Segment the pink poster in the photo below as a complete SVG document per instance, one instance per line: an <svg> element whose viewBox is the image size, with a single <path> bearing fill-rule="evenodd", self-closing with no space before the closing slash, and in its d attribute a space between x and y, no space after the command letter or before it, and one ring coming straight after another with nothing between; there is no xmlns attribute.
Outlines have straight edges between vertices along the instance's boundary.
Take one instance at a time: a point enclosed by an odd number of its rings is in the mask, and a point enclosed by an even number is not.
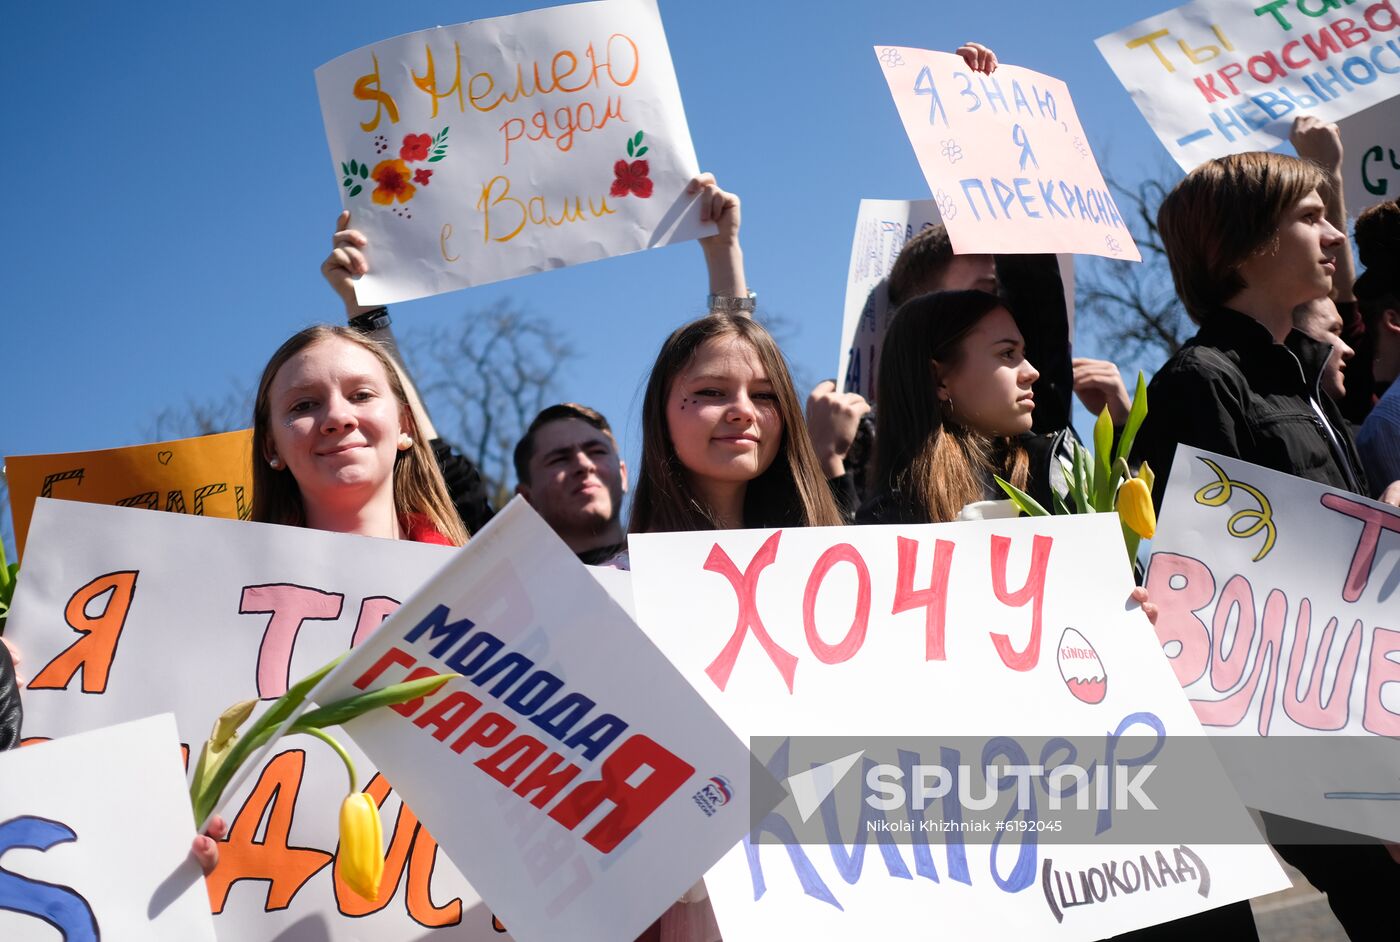
<svg viewBox="0 0 1400 942"><path fill-rule="evenodd" d="M956 253L1081 253L1140 262L1141 256L1100 171L1065 84L1057 79L1019 67L1002 65L990 76L971 71L959 56L905 47L879 46L874 50Z"/></svg>

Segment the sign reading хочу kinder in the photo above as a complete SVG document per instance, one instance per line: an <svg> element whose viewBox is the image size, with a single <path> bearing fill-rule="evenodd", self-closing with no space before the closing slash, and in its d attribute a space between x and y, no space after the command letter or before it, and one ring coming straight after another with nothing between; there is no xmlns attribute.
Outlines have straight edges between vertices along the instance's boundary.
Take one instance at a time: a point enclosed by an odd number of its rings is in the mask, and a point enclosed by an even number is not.
<svg viewBox="0 0 1400 942"><path fill-rule="evenodd" d="M406 34L344 54L315 71L332 161L343 204L352 214L352 225L368 236L371 271L356 284L361 304L387 304L713 234L714 226L700 223L698 203L684 192L698 167L655 0L596 0Z"/></svg>

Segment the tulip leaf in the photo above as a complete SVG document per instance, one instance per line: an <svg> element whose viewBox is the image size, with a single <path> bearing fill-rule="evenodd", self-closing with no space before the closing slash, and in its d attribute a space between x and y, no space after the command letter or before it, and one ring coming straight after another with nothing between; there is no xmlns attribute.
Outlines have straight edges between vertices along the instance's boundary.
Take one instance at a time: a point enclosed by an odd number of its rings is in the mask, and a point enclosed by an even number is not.
<svg viewBox="0 0 1400 942"><path fill-rule="evenodd" d="M1089 497L1089 476L1087 451L1076 440L1073 444L1074 461L1073 476L1071 488L1071 495L1077 508L1076 512L1081 514L1092 512L1092 508Z"/></svg>
<svg viewBox="0 0 1400 942"><path fill-rule="evenodd" d="M1034 517L1050 515L1041 504L1028 494L999 476L995 476L995 481L1008 496L1016 507L1025 515Z"/></svg>
<svg viewBox="0 0 1400 942"><path fill-rule="evenodd" d="M360 694L317 708L309 710L300 716L289 732L298 732L340 725L368 711L382 707L393 706L433 693L457 674L441 674L429 677L387 686L378 690Z"/></svg>
<svg viewBox="0 0 1400 942"><path fill-rule="evenodd" d="M1139 371L1133 400L1129 416L1123 430L1114 457L1129 458L1137 434L1148 411L1148 401L1146 383L1143 373Z"/></svg>

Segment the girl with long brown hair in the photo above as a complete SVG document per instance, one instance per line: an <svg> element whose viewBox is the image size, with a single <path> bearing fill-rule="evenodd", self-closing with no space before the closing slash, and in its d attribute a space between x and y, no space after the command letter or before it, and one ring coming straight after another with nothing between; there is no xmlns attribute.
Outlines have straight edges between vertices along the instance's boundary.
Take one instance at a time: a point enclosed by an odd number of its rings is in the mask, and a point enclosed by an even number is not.
<svg viewBox="0 0 1400 942"><path fill-rule="evenodd" d="M460 546L469 539L426 441L418 433L403 381L383 347L353 328L319 325L302 330L283 343L265 366L254 400L252 520L384 538ZM217 815L210 820L205 834L195 837L192 850L207 875L218 864L218 842L227 832L226 822Z"/></svg>
<svg viewBox="0 0 1400 942"><path fill-rule="evenodd" d="M253 520L375 536L462 545L468 539L424 436L419 435L403 382L386 351L377 343L353 328L319 325L299 331L279 348L262 372L254 404L253 449Z"/></svg>
<svg viewBox="0 0 1400 942"><path fill-rule="evenodd" d="M678 328L664 343L652 371L644 397L641 471L634 496L629 530L633 532L822 525L838 525L842 522L825 477L818 465L786 362L770 334L748 316L721 313L709 315Z"/></svg>
<svg viewBox="0 0 1400 942"><path fill-rule="evenodd" d="M1047 456L1032 475L1031 457L1019 437L1030 431L1035 398L1031 388L1039 374L1024 356L1024 341L1014 319L999 297L982 291L954 291L921 296L904 303L894 315L884 341L877 383L881 414L876 446L875 492L857 514L858 523L919 523L952 521L968 503L1004 497L992 477L999 475L1048 504L1048 444L1040 450Z"/></svg>

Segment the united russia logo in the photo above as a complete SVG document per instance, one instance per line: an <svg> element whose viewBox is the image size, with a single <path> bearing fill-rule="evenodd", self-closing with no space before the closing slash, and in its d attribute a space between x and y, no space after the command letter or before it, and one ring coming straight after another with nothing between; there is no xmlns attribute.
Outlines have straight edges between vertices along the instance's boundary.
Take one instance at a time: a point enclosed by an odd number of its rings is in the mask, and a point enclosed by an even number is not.
<svg viewBox="0 0 1400 942"><path fill-rule="evenodd" d="M724 776L712 776L705 785L692 796L697 805L707 817L711 816L720 808L728 804L733 799L733 789L731 783Z"/></svg>

